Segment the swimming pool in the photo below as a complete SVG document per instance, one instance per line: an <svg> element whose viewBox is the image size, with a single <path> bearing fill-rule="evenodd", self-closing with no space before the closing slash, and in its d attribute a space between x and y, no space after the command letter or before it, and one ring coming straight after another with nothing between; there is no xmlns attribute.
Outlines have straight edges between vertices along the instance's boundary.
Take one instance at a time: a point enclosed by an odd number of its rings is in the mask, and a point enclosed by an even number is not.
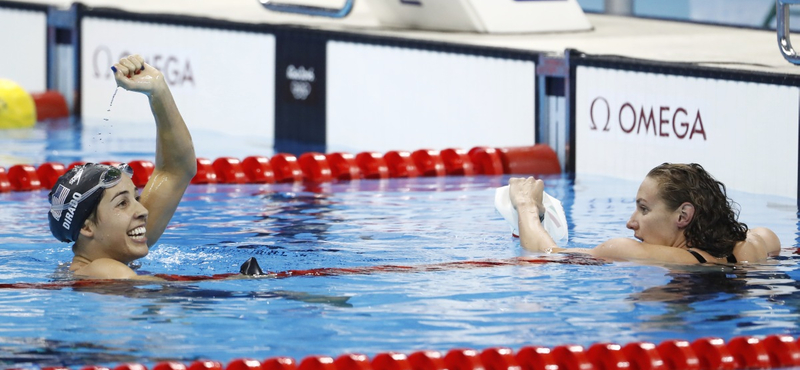
<svg viewBox="0 0 800 370"><path fill-rule="evenodd" d="M54 241L46 227L46 192L0 193L0 239L0 284L32 283L44 286L0 289L0 365L16 367L106 365L135 361L149 366L164 360L192 361L203 357L225 362L240 358L294 357L362 353L369 356L390 351L408 353L424 349L509 347L515 349L532 344L543 345L648 342L716 336L726 339L743 335L798 334L799 293L796 248L798 217L794 199L731 192L742 207L741 219L750 225L772 227L785 245L781 256L761 265L734 268L725 266L669 267L546 256L540 263L522 264L515 258L526 255L493 207L494 188L507 183L508 175L350 181L308 187L302 184L238 185L191 185L161 242L141 262L140 273L195 275L237 273L240 264L254 255L266 272L295 271L280 278L61 287L51 285L57 265L71 260L70 246ZM571 230L568 246L592 246L610 237L632 235L624 226L631 212L638 183L591 176L546 176L547 192L563 200ZM306 275L302 270L310 269L327 274Z"/></svg>

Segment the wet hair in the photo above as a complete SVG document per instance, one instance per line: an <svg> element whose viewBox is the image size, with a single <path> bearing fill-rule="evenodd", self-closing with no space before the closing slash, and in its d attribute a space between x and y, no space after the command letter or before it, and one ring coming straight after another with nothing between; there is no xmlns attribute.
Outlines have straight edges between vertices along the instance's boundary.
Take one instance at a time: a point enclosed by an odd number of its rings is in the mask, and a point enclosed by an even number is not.
<svg viewBox="0 0 800 370"><path fill-rule="evenodd" d="M735 244L746 239L748 229L747 225L738 221L738 205L727 197L726 188L722 182L718 181L699 164L675 164L665 163L652 169L647 176L657 181L659 195L666 203L669 209L675 210L685 202L691 203L695 209L693 218L684 231L688 247L703 250L715 257L722 258L732 255Z"/></svg>

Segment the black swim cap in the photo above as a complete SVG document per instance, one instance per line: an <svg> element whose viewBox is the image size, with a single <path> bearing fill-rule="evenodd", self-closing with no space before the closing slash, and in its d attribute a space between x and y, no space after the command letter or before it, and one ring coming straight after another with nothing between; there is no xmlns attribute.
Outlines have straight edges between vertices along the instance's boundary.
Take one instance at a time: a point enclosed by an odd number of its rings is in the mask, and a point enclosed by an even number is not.
<svg viewBox="0 0 800 370"><path fill-rule="evenodd" d="M89 195L82 199L83 194L98 186L101 182L101 178L114 167L102 164L88 163L75 167L60 177L50 192L48 197L51 207L48 211L49 224L51 233L59 240L63 242L74 242L78 239L79 233L86 219L93 213L103 194L103 190L109 186L100 186ZM56 209L65 204L71 204L67 209Z"/></svg>

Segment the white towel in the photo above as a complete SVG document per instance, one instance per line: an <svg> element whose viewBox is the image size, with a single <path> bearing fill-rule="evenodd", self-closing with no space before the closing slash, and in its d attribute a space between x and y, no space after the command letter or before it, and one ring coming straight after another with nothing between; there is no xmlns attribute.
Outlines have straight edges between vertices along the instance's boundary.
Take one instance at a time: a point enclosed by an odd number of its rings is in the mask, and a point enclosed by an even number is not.
<svg viewBox="0 0 800 370"><path fill-rule="evenodd" d="M568 238L568 227L565 213L561 202L545 192L543 195L543 205L545 209L545 216L543 224L545 229L556 242L560 240ZM509 192L509 186L504 186L496 189L495 200L495 206L497 210L508 223L511 227L513 235L519 236L518 223L518 213L511 203Z"/></svg>

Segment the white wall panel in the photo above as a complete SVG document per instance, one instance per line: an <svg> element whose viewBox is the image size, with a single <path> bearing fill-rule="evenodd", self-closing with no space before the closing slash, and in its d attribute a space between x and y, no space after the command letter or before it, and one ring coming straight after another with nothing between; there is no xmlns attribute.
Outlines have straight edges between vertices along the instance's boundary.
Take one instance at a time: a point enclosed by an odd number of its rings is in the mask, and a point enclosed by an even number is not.
<svg viewBox="0 0 800 370"><path fill-rule="evenodd" d="M500 147L505 146L532 145L535 140L535 64L529 61L508 60L458 54L340 42L329 42L327 49L327 141L329 149L354 151L361 150L387 151L391 150L442 149L450 147L468 148L480 145Z"/></svg>
<svg viewBox="0 0 800 370"><path fill-rule="evenodd" d="M698 162L730 188L755 193L797 197L798 161L798 119L800 115L800 90L796 87L625 71L581 66L577 68L575 117L576 121L576 173L607 175L627 179L642 179L652 167L664 162ZM649 119L652 110L655 125L641 120L641 112Z"/></svg>
<svg viewBox="0 0 800 370"><path fill-rule="evenodd" d="M147 62L160 69L166 77L181 112L191 130L200 129L232 135L246 135L254 140L262 141L268 148L274 143L275 40L274 35L225 30L92 18L84 18L82 22L81 76L82 94L81 106L85 124L91 126L106 125L105 118L118 122L145 122L152 126L152 117L145 96L121 90L116 96L110 114L107 110L116 86L109 67L122 56L134 53L142 55Z"/></svg>
<svg viewBox="0 0 800 370"><path fill-rule="evenodd" d="M0 41L3 51L0 55L0 78L12 80L31 93L42 92L47 89L47 28L45 12L0 8Z"/></svg>

